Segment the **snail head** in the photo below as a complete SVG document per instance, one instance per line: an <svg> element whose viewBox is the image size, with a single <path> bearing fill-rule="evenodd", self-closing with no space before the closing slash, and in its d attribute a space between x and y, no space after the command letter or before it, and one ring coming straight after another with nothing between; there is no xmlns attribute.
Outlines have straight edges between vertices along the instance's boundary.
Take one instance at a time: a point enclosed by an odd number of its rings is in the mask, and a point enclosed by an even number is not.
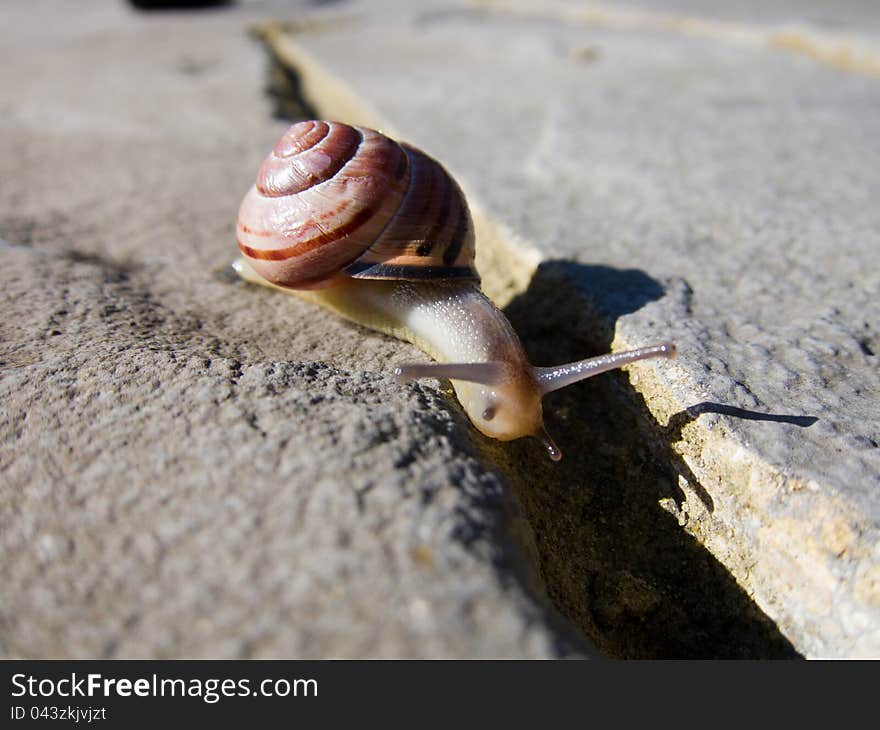
<svg viewBox="0 0 880 730"><path fill-rule="evenodd" d="M676 353L675 346L669 342L617 353L611 353L554 367L532 367L518 368L508 363L496 361L477 363L439 363L409 364L398 366L394 372L399 383L426 377L451 379L459 399L475 426L486 436L507 442L530 435L541 441L554 461L561 460L561 452L547 432L543 422L542 399L544 395L598 374L642 360L658 357L673 358Z"/></svg>

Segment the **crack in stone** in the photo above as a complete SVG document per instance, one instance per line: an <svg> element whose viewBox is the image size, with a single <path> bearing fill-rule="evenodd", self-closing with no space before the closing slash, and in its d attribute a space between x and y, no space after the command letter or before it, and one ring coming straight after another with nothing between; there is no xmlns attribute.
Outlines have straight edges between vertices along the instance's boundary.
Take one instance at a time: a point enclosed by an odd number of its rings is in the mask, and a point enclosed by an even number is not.
<svg viewBox="0 0 880 730"><path fill-rule="evenodd" d="M706 517L713 508L711 496L668 440L633 388L622 386L619 374L548 398L551 427L579 446L566 455L561 468L552 466L528 442L493 443L467 428L467 435L476 443L485 463L497 465L512 488L523 550L535 554L537 573L508 557L498 569L503 580L513 572L535 599L542 600L541 581L550 600L576 627L612 656L797 657L797 652L718 560L662 506L672 498L689 525ZM479 250L494 264L505 262L519 273L498 291L511 319L535 361L582 357L584 339L599 351L606 350L614 333L613 321L624 312L603 313L579 294L571 297L572 278L546 267L536 272L536 258L521 255L502 226L477 213L492 235L479 235ZM283 64L298 82L274 93L296 94L291 107L351 119L323 108L323 98L338 94L341 82L331 78L332 94L312 77L330 75L283 39L284 29L264 28L260 35L273 64ZM646 281L632 281L644 303L662 296L664 288L645 275ZM350 94L333 108L355 109L355 121L374 116L367 104ZM704 504L700 509L691 504L679 485L681 475ZM692 292L684 281L675 288L685 292L685 308ZM561 343L558 332L582 333ZM481 267L490 274L500 266ZM566 354L573 345L581 351ZM467 545L467 534L458 535Z"/></svg>

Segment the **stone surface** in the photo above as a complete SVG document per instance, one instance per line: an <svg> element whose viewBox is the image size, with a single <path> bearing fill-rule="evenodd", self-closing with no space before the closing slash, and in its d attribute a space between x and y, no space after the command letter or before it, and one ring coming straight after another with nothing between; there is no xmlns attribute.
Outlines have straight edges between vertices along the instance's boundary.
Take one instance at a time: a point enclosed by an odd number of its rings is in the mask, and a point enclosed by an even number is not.
<svg viewBox="0 0 880 730"><path fill-rule="evenodd" d="M394 130L449 163L473 198L544 260L564 260L586 308L592 308L597 343L612 337L620 347L668 337L678 342L682 356L674 366L651 364L634 369L632 380L681 457L682 487L690 498L680 506L666 503L741 583L800 650L817 657L880 654L880 599L877 577L880 542L880 376L877 335L880 318L880 270L874 264L880 244L880 172L864 161L878 156L879 50L875 15L867 2L802 9L796 4L716 13L701 6L702 20L682 18L695 4L679 3L663 14L658 3L626 3L626 10L561 2L535 3L500 0L431 7L398 3L347 5L271 38L288 63L299 70L307 98L330 115L355 109L354 94L364 100L365 120L386 119ZM643 277L621 291L589 267L598 263L612 271L637 270ZM551 324L564 339L570 301L560 298ZM326 84L328 75L344 82L347 88Z"/></svg>
<svg viewBox="0 0 880 730"><path fill-rule="evenodd" d="M0 515L0 652L17 656L548 656L596 651L619 656L859 656L879 654L877 326L877 172L863 161L876 154L877 79L870 76L876 28L866 4L757 6L736 12L700 10L712 24L682 27L661 13L695 11L692 4L629 3L583 15L581 7L558 3L242 2L218 12L139 14L111 1L80 8L46 0L3 5L13 34L0 50L0 229L2 261ZM266 36L283 63L275 75L285 112L343 117L396 131L441 159L460 177L478 210L483 274L539 364L581 357L593 350L672 337L683 357L584 384L548 399L549 422L567 457L555 468L529 443L496 444L476 436L453 400L429 385L400 389L387 377L395 361L419 357L412 348L346 324L297 300L244 286L228 274L235 210L259 163L284 128L263 88L265 55L245 33L254 22L286 21ZM849 69L832 53L836 35L856 38L860 63ZM571 624L543 607L541 584ZM771 42L792 21L800 34Z"/></svg>
<svg viewBox="0 0 880 730"><path fill-rule="evenodd" d="M2 317L0 321L0 652L5 656L541 657L593 653L589 645L526 593L527 569L510 534L518 525L498 474L475 459L463 416L431 388L394 386L389 374L393 359L418 353L389 338L368 335L298 301L246 286L231 275L235 210L262 159L286 125L272 119L264 91L264 53L245 33L253 17L247 8L230 14L136 15L118 3L26 3L3 5L18 32L3 32L0 131Z"/></svg>

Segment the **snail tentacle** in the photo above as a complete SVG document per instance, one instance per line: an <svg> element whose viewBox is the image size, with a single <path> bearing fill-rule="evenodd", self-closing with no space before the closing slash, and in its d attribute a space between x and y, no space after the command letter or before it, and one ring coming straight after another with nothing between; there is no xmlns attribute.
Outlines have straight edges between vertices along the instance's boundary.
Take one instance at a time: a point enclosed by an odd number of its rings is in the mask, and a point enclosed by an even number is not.
<svg viewBox="0 0 880 730"><path fill-rule="evenodd" d="M498 385L502 383L507 369L505 363L498 361L488 362L458 363L417 363L401 364L396 367L394 373L397 382L401 384L420 378L433 378L465 381L487 385Z"/></svg>
<svg viewBox="0 0 880 730"><path fill-rule="evenodd" d="M673 343L665 342L631 350L607 354L553 367L533 367L535 377L543 394L549 393L601 373L620 368L637 361L659 357L673 358L676 354L676 349Z"/></svg>

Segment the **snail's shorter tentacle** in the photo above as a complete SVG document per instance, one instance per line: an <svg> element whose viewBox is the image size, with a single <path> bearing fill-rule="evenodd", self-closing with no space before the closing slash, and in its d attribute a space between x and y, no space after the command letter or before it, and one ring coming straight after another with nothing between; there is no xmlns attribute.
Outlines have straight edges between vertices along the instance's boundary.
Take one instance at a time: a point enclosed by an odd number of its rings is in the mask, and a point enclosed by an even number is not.
<svg viewBox="0 0 880 730"><path fill-rule="evenodd" d="M503 362L492 361L488 362L462 363L425 363L403 364L396 367L394 373L397 383L405 383L412 380L429 377L472 382L492 386L500 385L504 380L507 367Z"/></svg>
<svg viewBox="0 0 880 730"><path fill-rule="evenodd" d="M545 447L551 460L556 462L560 461L563 454L544 427L540 432L535 435Z"/></svg>

